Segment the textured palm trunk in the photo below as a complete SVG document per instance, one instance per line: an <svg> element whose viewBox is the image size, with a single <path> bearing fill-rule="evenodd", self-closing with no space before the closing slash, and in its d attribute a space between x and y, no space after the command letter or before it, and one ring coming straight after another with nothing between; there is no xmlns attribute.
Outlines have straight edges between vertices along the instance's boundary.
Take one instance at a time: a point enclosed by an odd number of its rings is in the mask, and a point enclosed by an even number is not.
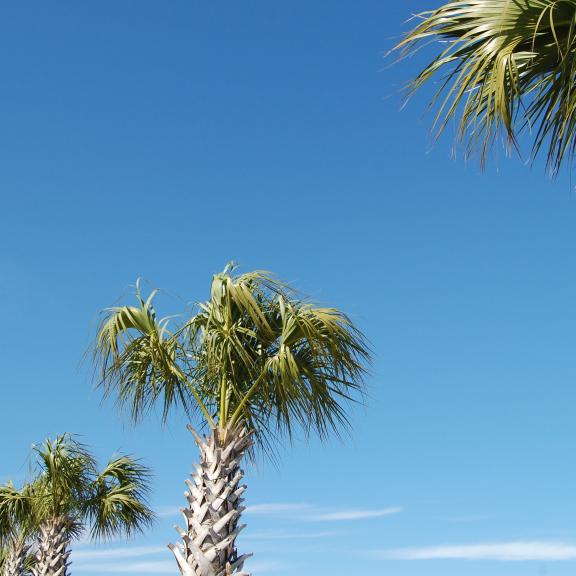
<svg viewBox="0 0 576 576"><path fill-rule="evenodd" d="M177 526L183 542L169 546L175 557L182 576L250 576L242 570L244 562L251 554L238 555L235 544L236 537L245 526L238 523L244 507L242 495L247 486L239 485L244 475L240 465L243 456L251 444L251 439L244 429L228 433L225 440L220 439L218 432L214 432L208 437L201 437L189 426L200 451L200 462L192 476L192 481L186 480L188 489L185 493L189 505L181 510L184 516L186 526L184 530Z"/></svg>
<svg viewBox="0 0 576 576"><path fill-rule="evenodd" d="M2 576L21 576L25 573L27 556L31 546L27 544L22 540L18 539L9 544L2 572Z"/></svg>
<svg viewBox="0 0 576 576"><path fill-rule="evenodd" d="M66 520L60 519L53 519L44 523L40 528L38 540L38 550L36 556L36 565L32 572L34 576L68 576L69 558L70 553L69 546L69 537Z"/></svg>

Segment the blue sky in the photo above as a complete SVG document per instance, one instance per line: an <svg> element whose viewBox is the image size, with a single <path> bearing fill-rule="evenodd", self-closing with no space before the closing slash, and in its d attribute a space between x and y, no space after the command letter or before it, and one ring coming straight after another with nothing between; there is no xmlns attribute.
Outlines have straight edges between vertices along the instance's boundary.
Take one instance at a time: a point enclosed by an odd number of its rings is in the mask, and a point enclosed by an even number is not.
<svg viewBox="0 0 576 576"><path fill-rule="evenodd" d="M0 49L4 55L0 85L0 291L4 328L0 333L3 390L0 421L1 479L23 480L30 444L64 431L78 433L103 460L119 449L139 455L155 470L153 504L161 515L153 531L132 541L95 546L79 542L74 553L74 574L177 574L166 545L177 536L172 528L196 451L181 418L164 427L154 418L135 429L92 389L89 365L81 363L103 307L128 300L135 279L160 289L159 313L174 313L207 296L212 274L234 259L243 267L271 269L319 302L344 308L367 334L376 353L367 406L354 410L352 437L324 445L299 441L282 449L279 467L263 462L248 470L247 528L240 542L242 551L253 551L253 574L323 576L368 573L402 576L567 576L576 570L576 421L574 417L576 369L576 199L569 171L551 183L540 164L532 168L497 151L486 172L452 154L450 136L432 147L423 93L401 111L400 85L418 70L419 58L391 67L384 57L412 13L436 5L432 2L189 1L53 2L27 1L0 5Z"/></svg>

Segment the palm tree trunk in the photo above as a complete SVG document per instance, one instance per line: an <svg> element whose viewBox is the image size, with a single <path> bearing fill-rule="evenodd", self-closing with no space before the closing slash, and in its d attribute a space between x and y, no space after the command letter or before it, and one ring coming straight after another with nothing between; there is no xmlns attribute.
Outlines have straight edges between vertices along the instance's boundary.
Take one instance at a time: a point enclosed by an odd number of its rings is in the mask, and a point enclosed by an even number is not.
<svg viewBox="0 0 576 576"><path fill-rule="evenodd" d="M27 555L31 545L26 544L23 539L18 538L9 544L6 558L5 559L2 572L2 576L22 576L25 572Z"/></svg>
<svg viewBox="0 0 576 576"><path fill-rule="evenodd" d="M38 543L38 549L36 557L36 566L33 572L33 576L68 576L69 556L70 555L69 544L68 524L64 519L58 518L54 518L44 523L40 528Z"/></svg>
<svg viewBox="0 0 576 576"><path fill-rule="evenodd" d="M223 441L216 430L208 437L200 437L191 426L187 426L194 436L200 452L200 462L192 476L193 481L187 480L188 491L184 493L188 501L188 506L181 510L185 518L186 530L176 527L182 539L181 543L168 545L175 557L182 576L250 576L242 571L244 562L251 554L238 555L235 544L236 538L245 525L239 525L239 519L244 508L242 495L247 486L239 484L245 474L240 467L241 459L252 442L245 429L228 432Z"/></svg>

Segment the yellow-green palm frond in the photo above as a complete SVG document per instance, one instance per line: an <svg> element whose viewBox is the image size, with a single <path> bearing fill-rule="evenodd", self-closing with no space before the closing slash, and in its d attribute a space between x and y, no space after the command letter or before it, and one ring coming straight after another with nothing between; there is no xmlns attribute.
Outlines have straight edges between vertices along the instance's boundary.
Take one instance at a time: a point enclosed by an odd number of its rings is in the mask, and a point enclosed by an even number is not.
<svg viewBox="0 0 576 576"><path fill-rule="evenodd" d="M231 428L240 424L252 430L255 440L264 448L272 446L271 438L284 434L290 436L296 426L308 433L315 430L323 438L331 432L338 432L347 421L344 403L354 399L361 390L365 367L369 357L369 351L362 335L345 315L336 309L318 307L309 303L288 286L269 273L261 271L235 275L228 269L213 278L210 301L201 304L199 313L190 320L191 349L195 350L197 387L211 389L220 428Z"/></svg>
<svg viewBox="0 0 576 576"><path fill-rule="evenodd" d="M275 423L277 434L287 433L291 437L293 427L297 426L307 433L314 431L324 438L330 433L338 434L341 428L348 425L345 403L354 400L362 390L362 383L369 352L363 337L344 314L335 309L318 307L298 301L289 301L280 295L275 302L278 319L276 338L267 348L262 350L263 361L252 388L242 397L237 397L233 420L243 418L254 426L258 435L263 416ZM262 431L270 430L268 425Z"/></svg>
<svg viewBox="0 0 576 576"><path fill-rule="evenodd" d="M169 329L170 318L157 320L153 304L155 291L144 301L137 284L138 306L117 307L108 309L99 329L94 348L94 358L100 372L100 383L104 390L105 397L114 393L121 408L128 405L133 419L137 421L161 399L163 407L163 416L165 419L171 407L177 404L190 411L198 406L185 383L185 376L187 357L180 347L178 338Z"/></svg>
<svg viewBox="0 0 576 576"><path fill-rule="evenodd" d="M395 48L407 55L427 43L439 41L443 48L409 85L409 94L433 80L438 80L438 86L432 98L431 106L437 106L434 124L437 134L441 133L452 118L459 118L458 138L467 142L467 155L479 149L482 165L495 141L501 136L516 147L519 136L526 129L533 134L533 156L546 146L548 166L553 173L557 172L566 156L573 157L576 141L576 97L574 86L576 67L576 0L453 0L434 10L418 15L419 22Z"/></svg>
<svg viewBox="0 0 576 576"><path fill-rule="evenodd" d="M31 486L31 493L33 501L33 510L39 522L49 519L60 517L69 519L69 532L75 535L80 532L81 527L76 521L82 503L90 498L92 479L97 469L96 461L85 446L69 434L59 435L55 440L47 439L42 445L34 446L36 470L37 475Z"/></svg>

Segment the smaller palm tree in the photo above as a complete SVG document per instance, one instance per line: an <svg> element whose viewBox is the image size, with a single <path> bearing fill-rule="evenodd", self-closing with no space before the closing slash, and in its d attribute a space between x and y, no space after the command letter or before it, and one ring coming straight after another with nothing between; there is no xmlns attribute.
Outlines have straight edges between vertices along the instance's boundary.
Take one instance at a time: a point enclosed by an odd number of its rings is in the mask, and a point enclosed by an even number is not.
<svg viewBox="0 0 576 576"><path fill-rule="evenodd" d="M0 549L0 573L3 576L32 576L36 560L35 554L30 551L30 546L28 543L28 552L24 554L22 558L18 558L13 555L13 552L8 545Z"/></svg>
<svg viewBox="0 0 576 576"><path fill-rule="evenodd" d="M33 485L26 484L19 490L10 482L0 487L0 575L5 576L24 576L30 574L33 566L34 556L30 553L32 540L36 533L38 528L32 509L32 501Z"/></svg>
<svg viewBox="0 0 576 576"><path fill-rule="evenodd" d="M94 539L104 539L117 535L130 535L143 530L153 521L153 513L146 504L150 474L149 470L137 461L128 456L121 456L110 461L102 471L98 471L96 461L84 446L67 433L53 441L47 440L42 447L34 447L38 474L30 501L33 512L39 527L38 546L33 576L67 576L71 541L87 530Z"/></svg>

